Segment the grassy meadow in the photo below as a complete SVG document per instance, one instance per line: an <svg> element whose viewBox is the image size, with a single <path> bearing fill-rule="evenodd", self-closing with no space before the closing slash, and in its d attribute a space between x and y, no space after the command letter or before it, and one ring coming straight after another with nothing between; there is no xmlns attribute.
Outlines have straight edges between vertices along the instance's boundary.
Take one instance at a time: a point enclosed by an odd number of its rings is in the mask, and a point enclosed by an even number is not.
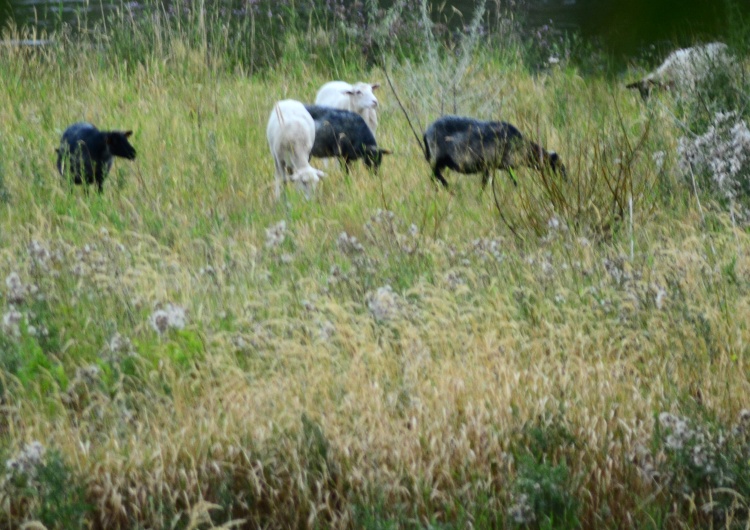
<svg viewBox="0 0 750 530"><path fill-rule="evenodd" d="M231 39L210 42L197 14L195 35L152 19L148 30L124 17L110 23L107 36L61 32L52 46L36 50L0 46L0 388L1 528L668 528L747 528L750 497L750 237L742 220L680 171L678 146L696 112L664 93L645 104L623 84L646 70L637 66L621 77L585 72L571 60L535 68L526 43L507 34L448 52L437 38L416 58L387 50L373 63L323 54L330 30L313 26L286 35L263 67L238 59ZM289 184L281 201L273 199L273 164L264 132L274 102L285 97L311 102L322 83L334 79L381 82L378 143L394 151L375 176L358 163L348 177L337 164L312 163L327 172L311 201ZM452 190L439 189L386 80L387 73L414 121L424 127L444 111L507 120L563 158L569 180L519 168L517 188L501 171L483 194L479 176L446 172ZM82 119L105 129L132 129L136 161L116 160L101 196L71 187L56 174L55 151L64 127Z"/></svg>

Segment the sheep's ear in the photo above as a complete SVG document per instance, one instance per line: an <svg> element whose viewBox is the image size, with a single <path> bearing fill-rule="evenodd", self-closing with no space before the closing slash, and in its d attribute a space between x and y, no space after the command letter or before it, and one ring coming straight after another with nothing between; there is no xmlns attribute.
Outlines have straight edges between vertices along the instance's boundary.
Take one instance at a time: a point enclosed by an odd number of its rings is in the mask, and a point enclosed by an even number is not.
<svg viewBox="0 0 750 530"><path fill-rule="evenodd" d="M124 136L127 138L131 136L133 132L134 131L130 130L125 132L124 131Z"/></svg>
<svg viewBox="0 0 750 530"><path fill-rule="evenodd" d="M373 83L375 84L371 84L371 89L374 90L375 90L381 86L380 83Z"/></svg>

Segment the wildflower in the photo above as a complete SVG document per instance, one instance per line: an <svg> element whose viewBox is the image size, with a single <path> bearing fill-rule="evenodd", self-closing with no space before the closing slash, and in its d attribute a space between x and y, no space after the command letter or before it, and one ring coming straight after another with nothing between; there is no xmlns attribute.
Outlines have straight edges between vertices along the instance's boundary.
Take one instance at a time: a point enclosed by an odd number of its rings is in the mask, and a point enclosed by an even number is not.
<svg viewBox="0 0 750 530"><path fill-rule="evenodd" d="M271 249L280 246L286 238L286 222L282 219L281 221L265 230L266 234L266 240L265 247Z"/></svg>
<svg viewBox="0 0 750 530"><path fill-rule="evenodd" d="M132 343L129 338L124 336L117 332L110 338L105 347L105 350L102 354L105 358L111 361L116 361L123 357L129 357L135 355L134 349Z"/></svg>
<svg viewBox="0 0 750 530"><path fill-rule="evenodd" d="M169 318L167 312L163 310L157 310L151 315L150 320L150 324L160 335L166 332L169 326Z"/></svg>
<svg viewBox="0 0 750 530"><path fill-rule="evenodd" d="M395 217L395 213L389 210L385 210L378 208L375 214L372 218L372 221L376 223L380 223L384 221L393 221Z"/></svg>
<svg viewBox="0 0 750 530"><path fill-rule="evenodd" d="M171 304L167 304L166 308L162 309L157 309L151 316L149 320L150 324L159 334L163 334L170 328L179 330L184 329L187 321L186 313L184 308Z"/></svg>
<svg viewBox="0 0 750 530"><path fill-rule="evenodd" d="M76 369L76 375L74 381L78 381L87 385L90 386L98 382L101 372L100 368L96 365L90 365L86 367L81 367Z"/></svg>
<svg viewBox="0 0 750 530"><path fill-rule="evenodd" d="M377 289L375 293L370 292L367 296L367 304L369 309L376 321L383 322L394 319L399 311L399 304L398 295L394 293L390 285L386 285Z"/></svg>
<svg viewBox="0 0 750 530"><path fill-rule="evenodd" d="M656 286L656 293L654 299L655 304L657 309L661 310L664 305L664 300L667 295L666 289Z"/></svg>
<svg viewBox="0 0 750 530"><path fill-rule="evenodd" d="M746 435L746 434L750 435L750 409L744 409L740 411L736 425L733 427L732 432L735 436Z"/></svg>
<svg viewBox="0 0 750 530"><path fill-rule="evenodd" d="M458 271L450 270L444 276L444 280L448 285L451 290L456 290L458 287L466 284L465 280Z"/></svg>
<svg viewBox="0 0 750 530"><path fill-rule="evenodd" d="M27 289L22 282L17 272L13 272L7 276L5 281L8 294L8 302L15 304L20 304L24 302L27 293Z"/></svg>
<svg viewBox="0 0 750 530"><path fill-rule="evenodd" d="M129 339L116 332L111 338L108 344L110 351L115 352L126 352L132 350L132 344Z"/></svg>
<svg viewBox="0 0 750 530"><path fill-rule="evenodd" d="M708 191L730 201L737 199L742 190L746 188L750 174L750 131L745 121L741 120L736 112L718 113L714 116L714 120L705 133L694 138L684 137L680 138L678 147L679 165L682 172L687 175L698 174L707 176Z"/></svg>
<svg viewBox="0 0 750 530"><path fill-rule="evenodd" d="M533 522L536 518L529 500L528 495L524 493L517 496L514 500L515 501L509 510L509 514L517 524L521 525Z"/></svg>
<svg viewBox="0 0 750 530"><path fill-rule="evenodd" d="M653 456L650 450L641 443L637 443L629 457L631 462L636 466L642 479L647 482L653 482L659 480L660 474L656 468Z"/></svg>
<svg viewBox="0 0 750 530"><path fill-rule="evenodd" d="M231 337L231 341L234 347L238 350L242 351L247 349L250 345L241 334L237 334Z"/></svg>
<svg viewBox="0 0 750 530"><path fill-rule="evenodd" d="M701 444L696 444L692 450L692 461L694 466L698 468L702 469L707 472L711 472L713 469L710 456L707 451L705 447Z"/></svg>
<svg viewBox="0 0 750 530"><path fill-rule="evenodd" d="M331 285L335 284L342 280L346 279L345 275L341 269L338 265L332 265L329 270L329 275L327 279L327 284Z"/></svg>
<svg viewBox="0 0 750 530"><path fill-rule="evenodd" d="M674 451L682 450L686 443L696 438L696 433L688 425L686 420L667 412L664 412L659 415L659 423L667 430L671 433L665 438L666 447Z"/></svg>
<svg viewBox="0 0 750 530"><path fill-rule="evenodd" d="M12 308L4 314L2 320L1 328L5 334L18 338L21 334L20 329L20 324L24 316L19 311L14 308Z"/></svg>
<svg viewBox="0 0 750 530"><path fill-rule="evenodd" d="M44 270L48 270L48 264L52 257L50 251L37 240L32 240L28 247L28 251L34 265Z"/></svg>
<svg viewBox="0 0 750 530"><path fill-rule="evenodd" d="M11 480L16 477L22 476L32 478L36 475L37 470L43 462L45 452L45 448L39 441L33 441L24 446L14 457L6 460L6 479Z"/></svg>
<svg viewBox="0 0 750 530"><path fill-rule="evenodd" d="M480 238L472 241L472 246L475 253L479 256L486 260L489 256L499 263L503 261L504 257L500 249L502 244L502 241L495 239L490 240L488 239Z"/></svg>
<svg viewBox="0 0 750 530"><path fill-rule="evenodd" d="M207 267L202 267L199 271L199 275L204 276L210 276L215 278L216 276L216 271L214 267L210 265L205 266Z"/></svg>
<svg viewBox="0 0 750 530"><path fill-rule="evenodd" d="M364 248L355 236L349 236L345 231L340 233L337 239L337 246L342 253L347 254L353 254L360 253L364 252Z"/></svg>
<svg viewBox="0 0 750 530"><path fill-rule="evenodd" d="M335 335L336 329L334 325L328 320L319 320L318 334L318 338L323 342L327 342Z"/></svg>

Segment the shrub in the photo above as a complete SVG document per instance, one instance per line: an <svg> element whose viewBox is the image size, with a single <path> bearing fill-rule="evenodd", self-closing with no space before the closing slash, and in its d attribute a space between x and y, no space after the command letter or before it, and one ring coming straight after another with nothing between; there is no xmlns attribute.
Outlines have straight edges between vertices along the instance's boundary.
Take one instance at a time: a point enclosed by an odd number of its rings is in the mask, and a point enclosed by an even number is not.
<svg viewBox="0 0 750 530"><path fill-rule="evenodd" d="M25 445L14 457L7 460L5 466L7 472L0 488L0 498L4 497L9 506L12 515L26 521L37 520L49 529L83 528L91 507L85 500L85 489L58 452L54 450L47 451L40 442L36 441Z"/></svg>
<svg viewBox="0 0 750 530"><path fill-rule="evenodd" d="M722 520L730 515L735 516L739 513L747 517L747 505L742 505L740 500L750 498L750 411L743 409L736 424L729 428L709 420L684 417L665 412L659 415L654 435L655 461L661 463L660 474L665 480L668 490L675 499L692 501L702 516L709 516L716 520Z"/></svg>
<svg viewBox="0 0 750 530"><path fill-rule="evenodd" d="M705 133L694 137L685 136L680 139L678 149L680 170L690 180L695 179L695 185L704 193L724 207L733 209L742 220L750 220L750 138L750 131L745 121L741 119L737 112L718 112Z"/></svg>
<svg viewBox="0 0 750 530"><path fill-rule="evenodd" d="M578 526L577 511L577 502L571 491L571 482L568 467L563 463L555 465L537 460L530 456L523 456L517 461L518 473L512 488L512 496L513 504L509 510L510 519L517 524L540 528L574 528Z"/></svg>

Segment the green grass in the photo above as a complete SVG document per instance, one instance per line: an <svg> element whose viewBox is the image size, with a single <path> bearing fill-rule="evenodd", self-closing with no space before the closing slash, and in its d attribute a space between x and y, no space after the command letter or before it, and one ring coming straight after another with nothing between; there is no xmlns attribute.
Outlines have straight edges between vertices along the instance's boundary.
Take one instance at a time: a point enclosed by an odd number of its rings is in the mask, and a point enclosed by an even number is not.
<svg viewBox="0 0 750 530"><path fill-rule="evenodd" d="M561 156L570 172L567 183L518 168L518 187L501 172L495 178L497 205L491 189L480 193L480 177L447 172L451 192L437 188L392 92L382 88L378 143L395 151L375 177L358 164L349 178L333 163L311 201L290 185L282 202L273 198L273 164L264 135L267 119L277 99L313 100L318 87L332 78L386 82L383 68L333 57L308 61L315 21L287 34L275 68L252 67L227 43L204 48L197 32L121 23L111 25L109 39L61 34L58 46L32 53L0 47L0 280L17 272L24 288L17 298L0 282L0 318L19 311L22 323L2 322L0 452L7 462L35 439L46 447L46 463L23 479L45 495L19 494L5 478L0 487L0 527L14 528L37 519L49 528L83 520L91 528L206 528L241 520L244 527L285 528L626 528L745 527L749 492L746 478L726 484L705 479L686 452L673 452L657 417L667 410L717 438L723 432L731 452L719 462L727 476L744 476L748 426L737 418L750 404L748 385L750 292L747 230L703 195L701 211L678 165L676 146L683 133L668 94L648 106L610 77L582 74L573 62L538 72L522 59L531 55L510 37L503 49L492 37L463 57L408 61L401 55L388 56L389 74L411 114L425 124L439 115L442 84L462 71L459 113L507 120ZM101 195L71 188L56 174L54 150L66 125L84 118L103 128L134 129L135 162L117 160ZM152 317L170 304L185 309L186 325L157 332ZM284 220L286 238L277 246L267 245L266 230ZM523 494L533 517L520 524L512 516ZM63 479L73 485L67 496L55 496ZM363 248L341 243L343 231ZM132 61L112 54L130 49ZM719 507L705 508L715 492ZM661 170L652 156L664 151Z"/></svg>

